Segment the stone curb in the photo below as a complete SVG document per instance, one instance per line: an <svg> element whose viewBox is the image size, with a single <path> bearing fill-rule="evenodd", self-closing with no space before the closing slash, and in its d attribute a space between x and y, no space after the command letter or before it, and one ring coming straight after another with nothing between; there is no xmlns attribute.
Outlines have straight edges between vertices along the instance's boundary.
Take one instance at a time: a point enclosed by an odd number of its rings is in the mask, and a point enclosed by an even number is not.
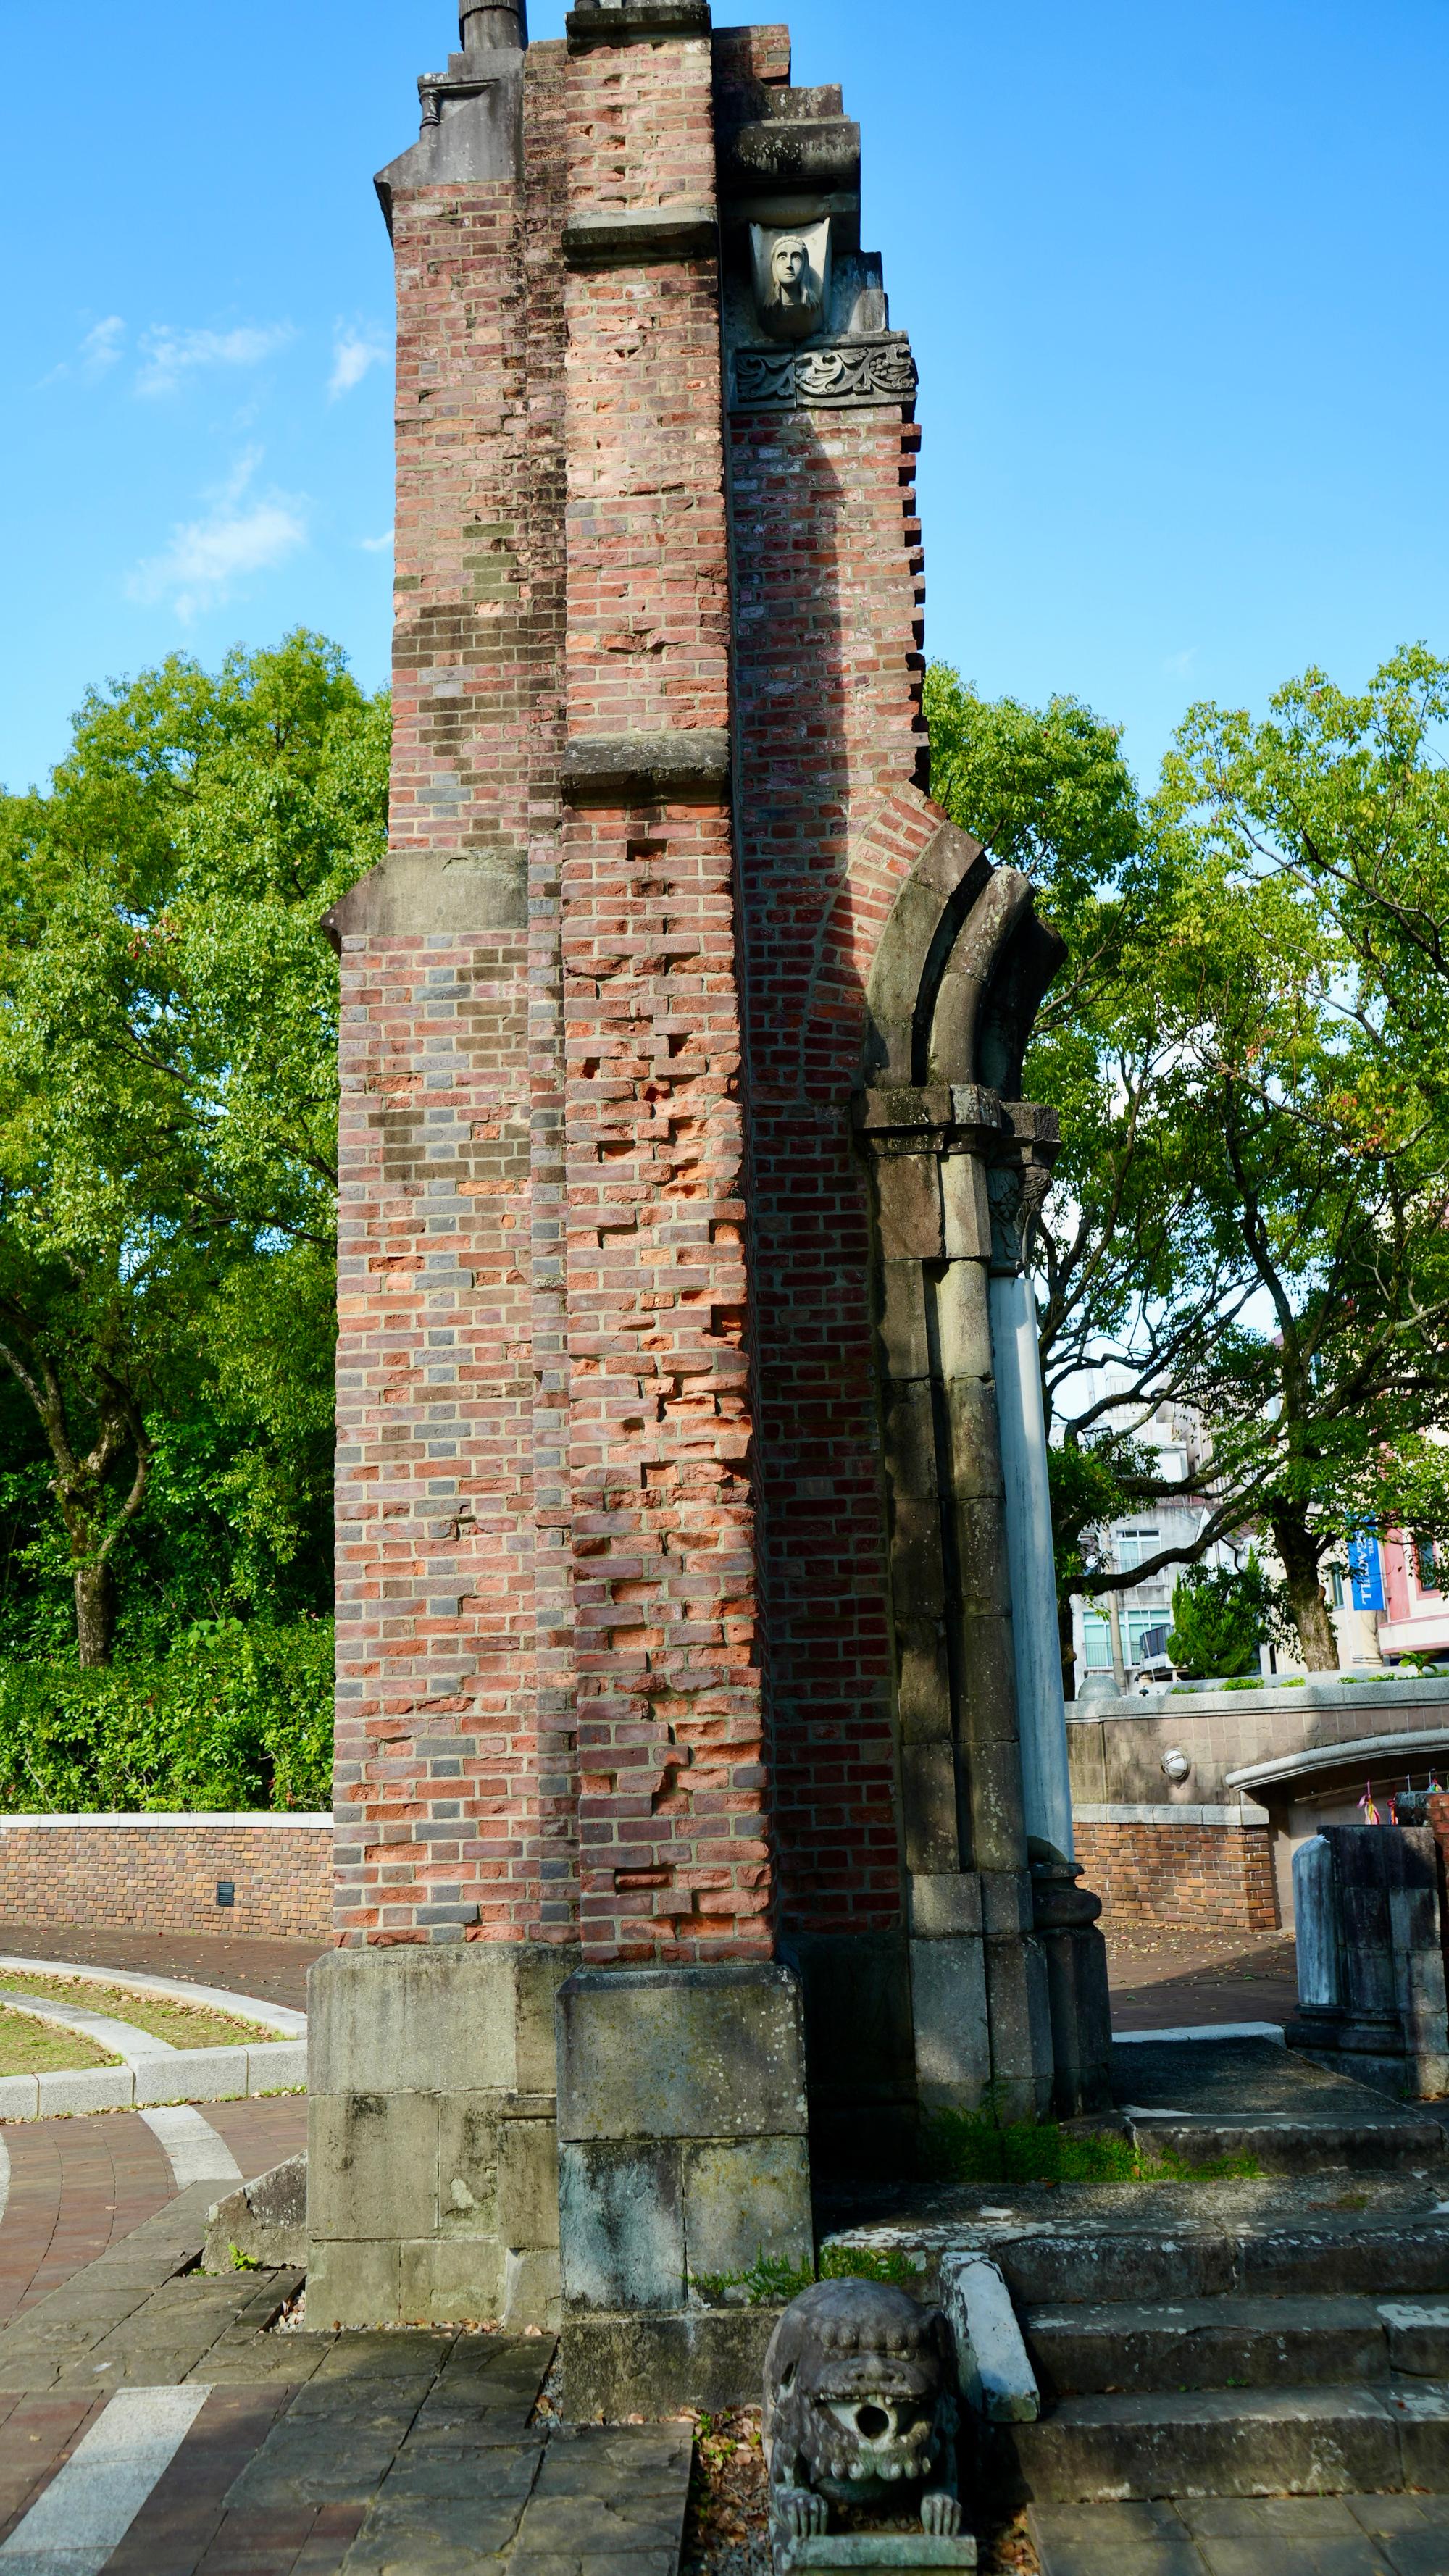
<svg viewBox="0 0 1449 2576"><path fill-rule="evenodd" d="M0 2123L181 2102L216 2101L305 2086L307 2078L306 2040L294 2039L241 2047L179 2050L140 2059L133 2065L57 2071L33 2076L0 2077Z"/></svg>

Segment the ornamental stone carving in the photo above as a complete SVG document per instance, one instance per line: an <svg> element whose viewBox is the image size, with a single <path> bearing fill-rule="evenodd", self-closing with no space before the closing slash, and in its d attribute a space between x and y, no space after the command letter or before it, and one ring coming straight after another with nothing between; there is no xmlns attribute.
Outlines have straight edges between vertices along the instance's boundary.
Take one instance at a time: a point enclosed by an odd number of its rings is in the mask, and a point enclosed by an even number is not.
<svg viewBox="0 0 1449 2576"><path fill-rule="evenodd" d="M734 398L736 407L851 406L913 399L918 381L906 335L892 332L872 339L834 340L796 352L742 347L734 355Z"/></svg>
<svg viewBox="0 0 1449 2576"><path fill-rule="evenodd" d="M799 227L779 228L751 224L750 231L755 306L760 325L771 337L786 341L803 341L823 327L830 291L830 223L828 217Z"/></svg>
<svg viewBox="0 0 1449 2576"><path fill-rule="evenodd" d="M952 2330L940 2310L925 2307L901 2287L848 2278L816 2283L791 2302L774 2330L765 2358L762 2435L770 2482L771 2536L778 2570L792 2543L828 2530L832 2507L918 2511L923 2532L944 2537L960 2531L955 2457L957 2418Z"/></svg>

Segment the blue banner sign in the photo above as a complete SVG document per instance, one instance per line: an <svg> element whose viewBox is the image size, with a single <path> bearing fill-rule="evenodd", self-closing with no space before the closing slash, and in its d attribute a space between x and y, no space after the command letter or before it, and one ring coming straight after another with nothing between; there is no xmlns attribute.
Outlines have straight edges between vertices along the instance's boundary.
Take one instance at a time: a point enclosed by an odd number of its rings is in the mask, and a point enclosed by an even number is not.
<svg viewBox="0 0 1449 2576"><path fill-rule="evenodd" d="M1355 1609L1380 1612L1385 1609L1382 1564L1377 1534L1371 1524L1349 1528L1347 1550L1352 1602Z"/></svg>

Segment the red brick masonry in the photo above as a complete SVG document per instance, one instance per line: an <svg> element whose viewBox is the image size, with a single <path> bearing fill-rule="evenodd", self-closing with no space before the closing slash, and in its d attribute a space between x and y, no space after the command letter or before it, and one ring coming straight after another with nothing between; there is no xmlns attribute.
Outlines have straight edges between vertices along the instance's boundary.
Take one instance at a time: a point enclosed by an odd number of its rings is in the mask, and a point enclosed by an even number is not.
<svg viewBox="0 0 1449 2576"><path fill-rule="evenodd" d="M331 1815L203 1814L99 1815L0 1816L0 1915L32 1923L126 1925L151 1931L212 1932L329 1940L331 1928ZM217 1884L230 1882L235 1894L231 1907L217 1905Z"/></svg>
<svg viewBox="0 0 1449 2576"><path fill-rule="evenodd" d="M1103 1929L1130 1922L1213 1931L1270 1932L1280 1925L1268 1828L1146 1822L1086 1823L1074 1824L1075 1857L1082 1867L1085 1883L1103 1899Z"/></svg>

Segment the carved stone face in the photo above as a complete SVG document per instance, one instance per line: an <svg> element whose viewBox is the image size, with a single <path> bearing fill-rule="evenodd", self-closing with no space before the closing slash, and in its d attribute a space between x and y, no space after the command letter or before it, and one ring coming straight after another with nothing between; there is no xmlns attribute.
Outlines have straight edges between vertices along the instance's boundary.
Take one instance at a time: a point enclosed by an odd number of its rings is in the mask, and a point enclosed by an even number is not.
<svg viewBox="0 0 1449 2576"><path fill-rule="evenodd" d="M830 223L828 217L810 225L777 229L751 225L754 300L759 323L772 338L801 341L818 331L824 323L828 292L830 253Z"/></svg>
<svg viewBox="0 0 1449 2576"><path fill-rule="evenodd" d="M778 301L786 305L798 305L809 300L812 284L808 251L805 244L798 236L782 235L774 243L771 255L771 277Z"/></svg>

